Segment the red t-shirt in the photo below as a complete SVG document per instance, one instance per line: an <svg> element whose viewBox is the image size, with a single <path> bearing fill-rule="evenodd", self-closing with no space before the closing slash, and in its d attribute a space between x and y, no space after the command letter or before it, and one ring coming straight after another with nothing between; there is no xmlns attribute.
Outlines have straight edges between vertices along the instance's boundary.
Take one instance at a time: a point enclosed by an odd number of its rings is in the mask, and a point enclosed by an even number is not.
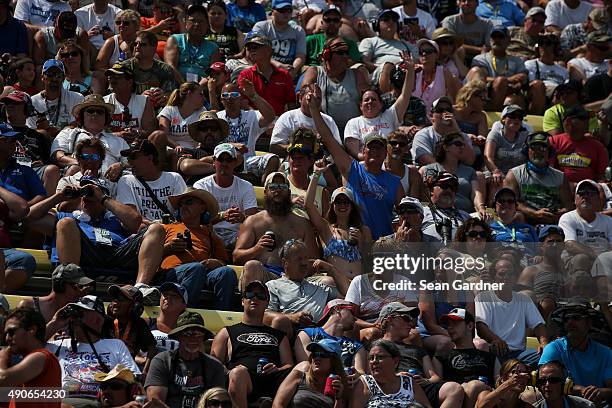
<svg viewBox="0 0 612 408"><path fill-rule="evenodd" d="M258 72L256 66L254 66L242 71L238 78L239 85L244 77L253 83L257 93L267 101L274 109L276 116L279 116L287 110L286 105L290 103L295 103L296 98L293 81L289 73L285 69L274 68L269 80L266 79L262 74Z"/></svg>
<svg viewBox="0 0 612 408"><path fill-rule="evenodd" d="M61 369L58 360L54 354L48 350L44 349L37 349L32 351L32 353L39 352L45 354L45 360L44 367L40 375L26 383L22 384L22 387L45 388L61 388L62 385L61 380ZM43 399L39 402L18 402L11 400L9 404L9 408L23 408L27 407L48 408L61 408L61 402L45 402Z"/></svg>
<svg viewBox="0 0 612 408"><path fill-rule="evenodd" d="M586 137L579 141L572 140L568 134L564 133L555 135L550 138L550 144L555 151L554 155L550 160L550 165L562 171L570 182L578 182L585 179L592 179L596 181L604 175L608 162L608 154L606 149L601 142L591 137Z"/></svg>

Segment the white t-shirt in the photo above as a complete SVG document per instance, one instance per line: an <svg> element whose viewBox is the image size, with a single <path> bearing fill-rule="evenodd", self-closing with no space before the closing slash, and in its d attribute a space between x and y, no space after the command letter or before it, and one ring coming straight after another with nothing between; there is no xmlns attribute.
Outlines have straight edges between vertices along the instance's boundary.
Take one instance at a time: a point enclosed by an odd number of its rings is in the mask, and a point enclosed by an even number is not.
<svg viewBox="0 0 612 408"><path fill-rule="evenodd" d="M94 11L94 4L89 4L78 9L74 12L77 18L78 26L87 31L88 31L97 25L101 33L90 38L89 36L90 41L96 49L100 49L105 41L102 34L102 29L108 27L113 34L117 34L117 31L115 23L115 18L117 14L121 9L109 3L105 14L96 14Z"/></svg>
<svg viewBox="0 0 612 408"><path fill-rule="evenodd" d="M608 216L597 213L594 221L590 224L578 214L577 209L564 214L560 217L558 225L564 231L565 241L574 241L594 249L597 253L601 253L607 251L611 248L610 243L612 243L612 218Z"/></svg>
<svg viewBox="0 0 612 408"><path fill-rule="evenodd" d="M350 138L360 140L360 147L363 145L365 136L371 133L379 133L386 137L400 126L400 122L397 117L395 102L393 105L384 111L377 117L369 119L364 117L363 115L350 119L345 126L344 137L345 140Z"/></svg>
<svg viewBox="0 0 612 408"><path fill-rule="evenodd" d="M59 192L69 185L74 185L78 186L83 175L80 171L75 174L70 176L65 176L60 179L55 192ZM111 181L103 177L97 177L97 182L105 187L109 190L109 194L112 198L116 198L117 183Z"/></svg>
<svg viewBox="0 0 612 408"><path fill-rule="evenodd" d="M257 203L255 191L251 183L235 176L231 187L220 187L216 182L213 174L195 182L193 187L204 190L212 194L218 202L220 210L224 211L232 207L236 207L243 212L252 208L257 208ZM235 243L241 223L237 223L233 224L226 221L222 221L214 225L214 230L223 240L226 245Z"/></svg>
<svg viewBox="0 0 612 408"><path fill-rule="evenodd" d="M530 297L522 293L513 292L511 302L501 301L493 291L485 291L477 294L475 298L475 313L476 322L481 322L486 324L491 331L507 343L509 350L526 350L526 328L533 329L539 325L545 323L540 313Z"/></svg>
<svg viewBox="0 0 612 408"><path fill-rule="evenodd" d="M411 154L414 161L417 161L420 156L428 154L433 156L436 143L440 140L442 136L436 132L433 126L429 126L420 130L415 134L411 149ZM466 145L472 148L472 144L471 140L467 134L463 134Z"/></svg>
<svg viewBox="0 0 612 408"><path fill-rule="evenodd" d="M114 105L115 107L114 113L112 114L110 127L120 129L122 130L126 128L142 129L142 119L148 96L142 95L132 94L128 103L127 110L129 113L129 117L123 117L124 110L126 112L126 107L117 100L115 93L111 93L111 94L104 96L104 101Z"/></svg>
<svg viewBox="0 0 612 408"><path fill-rule="evenodd" d="M300 108L297 108L283 113L277 120L274 126L271 137L270 145L277 144L287 144L290 136L292 132L301 127L308 128L316 132L314 121L311 117L304 115ZM333 118L326 114L321 113L323 119L329 128L333 136L338 143L342 144L338 128Z"/></svg>
<svg viewBox="0 0 612 408"><path fill-rule="evenodd" d="M545 64L536 59L525 61L525 66L529 74L529 81L538 80L536 79L542 80L547 88L554 88L562 83L569 78L568 70L560 65L554 64L551 65ZM539 69L539 78L538 75L538 67Z"/></svg>
<svg viewBox="0 0 612 408"><path fill-rule="evenodd" d="M194 149L197 143L190 137L188 130L188 126L198 120L199 116L206 109L202 108L194 112L186 118L183 118L180 113L178 106L165 106L157 116L158 119L164 117L170 121L170 132L168 138L176 143L183 148Z"/></svg>
<svg viewBox="0 0 612 408"><path fill-rule="evenodd" d="M62 387L71 390L75 387L78 391L68 393L70 397L79 397L95 399L99 388L98 384L94 379L94 374L98 372L105 372L89 344L79 342L76 353L72 353L70 339L65 339L47 342L46 349L54 353L60 347L58 358L62 373ZM118 364L122 364L136 375L141 373L124 342L118 339L102 339L94 343L95 351L110 370Z"/></svg>
<svg viewBox="0 0 612 408"><path fill-rule="evenodd" d="M583 57L578 58L574 58L569 61L568 64L580 69L584 74L587 79L588 79L595 75L599 74L603 74L607 72L609 64L607 60L604 59L601 63L594 63L589 61Z"/></svg>
<svg viewBox="0 0 612 408"><path fill-rule="evenodd" d="M120 162L127 163L127 159L121 156L120 151L129 149L127 142L122 138L106 132L102 132L97 136L101 142L105 149L105 158L101 167L101 174L104 174L110 165ZM83 128L66 128L58 133L51 146L51 156L58 151L62 151L68 154L73 154L76 146L80 141L94 137Z"/></svg>
<svg viewBox="0 0 612 408"><path fill-rule="evenodd" d="M404 19L417 17L419 20L419 25L422 30L424 29L426 34L427 38L431 38L432 34L435 29L437 24L435 18L429 13L418 8L415 15L407 15L404 11L403 6L399 6L391 9L400 15L400 19L399 21L403 23Z"/></svg>
<svg viewBox="0 0 612 408"><path fill-rule="evenodd" d="M37 112L45 113L50 126L62 129L77 119L72 114L74 106L82 102L85 97L79 93L62 89L60 98L61 100L61 105L59 111L57 111L58 99L46 101L41 92L31 97L32 103ZM26 119L26 124L29 128L36 129L37 116L35 115Z"/></svg>
<svg viewBox="0 0 612 408"><path fill-rule="evenodd" d="M14 16L17 19L33 25L46 27L53 26L56 17L63 11L71 11L71 8L68 2L62 1L53 2L44 0L18 0L15 7Z"/></svg>
<svg viewBox="0 0 612 408"><path fill-rule="evenodd" d="M223 142L236 143L241 143L247 146L248 152L243 155L244 159L254 156L256 153L256 143L260 135L266 131L266 127L263 128L259 126L259 121L262 117L261 112L254 110L242 110L237 118L228 118L225 110L224 110L217 113L218 117L227 121L229 125L229 135Z"/></svg>
<svg viewBox="0 0 612 408"><path fill-rule="evenodd" d="M593 7L591 4L585 1L581 1L579 5L576 9L572 9L567 6L563 0L552 0L547 5L545 10L546 16L546 20L545 25L548 26L554 25L562 29L571 24L582 23L586 21L589 14Z"/></svg>
<svg viewBox="0 0 612 408"><path fill-rule="evenodd" d="M145 219L152 220L161 220L164 211L158 208L144 186L138 181L134 175L125 175L119 179L117 187L117 200L128 205L134 205ZM169 197L181 194L185 191L186 185L182 177L177 173L164 171L158 179L154 181L147 181L147 183L155 194L159 201L167 206L169 210L173 211L172 205L170 204Z"/></svg>

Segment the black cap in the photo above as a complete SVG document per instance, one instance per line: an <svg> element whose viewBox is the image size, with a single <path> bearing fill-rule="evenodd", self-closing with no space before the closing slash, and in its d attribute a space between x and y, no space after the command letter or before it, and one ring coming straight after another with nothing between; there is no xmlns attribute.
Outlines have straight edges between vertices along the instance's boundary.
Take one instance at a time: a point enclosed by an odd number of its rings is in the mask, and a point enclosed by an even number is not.
<svg viewBox="0 0 612 408"><path fill-rule="evenodd" d="M158 157L158 152L156 147L151 142L146 139L141 140L136 140L131 143L129 149L123 150L119 153L124 157L129 157L134 153L141 152L148 155L153 155L154 157Z"/></svg>

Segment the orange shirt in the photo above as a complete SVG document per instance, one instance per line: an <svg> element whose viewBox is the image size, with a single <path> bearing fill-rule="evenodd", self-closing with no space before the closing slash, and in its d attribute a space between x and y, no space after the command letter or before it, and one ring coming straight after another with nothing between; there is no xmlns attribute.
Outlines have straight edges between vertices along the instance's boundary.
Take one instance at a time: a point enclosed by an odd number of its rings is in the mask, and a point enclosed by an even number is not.
<svg viewBox="0 0 612 408"><path fill-rule="evenodd" d="M175 26L170 30L165 30L160 33L156 34L158 41L156 52L160 59L163 61L164 57L164 50L166 42L169 36L176 33L180 33L180 24L177 22ZM141 30L146 30L156 25L160 22L153 17L149 18L145 17L141 17Z"/></svg>
<svg viewBox="0 0 612 408"><path fill-rule="evenodd" d="M45 361L43 370L38 376L22 385L23 387L44 388L61 388L62 385L61 380L61 368L57 358L51 351L44 349L37 349L32 351L32 353L39 352L45 354ZM11 400L9 404L9 408L23 408L27 407L48 408L60 408L62 402L43 402L45 401L27 403L25 402L16 402L15 400Z"/></svg>
<svg viewBox="0 0 612 408"><path fill-rule="evenodd" d="M212 226L205 226L202 228L190 229L193 249L173 254L164 258L161 265L161 269L170 269L182 264L197 262L211 258L218 259L226 262L228 258L223 242L212 230ZM165 244L170 243L176 237L178 233L184 234L184 231L188 228L182 222L175 224L165 224L164 228L166 232L165 240Z"/></svg>

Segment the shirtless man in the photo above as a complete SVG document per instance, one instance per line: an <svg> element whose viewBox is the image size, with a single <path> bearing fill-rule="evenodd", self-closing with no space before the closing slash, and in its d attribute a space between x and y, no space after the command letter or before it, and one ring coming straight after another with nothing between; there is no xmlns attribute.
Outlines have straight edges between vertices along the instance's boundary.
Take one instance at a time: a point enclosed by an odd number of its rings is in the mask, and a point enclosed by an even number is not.
<svg viewBox="0 0 612 408"><path fill-rule="evenodd" d="M256 280L264 282L278 278L282 273L282 264L279 254L279 250L286 241L292 239L300 239L304 241L308 250L309 259L320 258L319 248L315 239L313 228L309 221L292 213L290 209L292 205L288 179L282 172L273 172L266 178L264 188L265 210L246 218L240 229L233 255L234 264L244 264L244 268L239 281L239 288L242 293L249 282ZM273 237L265 232L274 232Z"/></svg>

